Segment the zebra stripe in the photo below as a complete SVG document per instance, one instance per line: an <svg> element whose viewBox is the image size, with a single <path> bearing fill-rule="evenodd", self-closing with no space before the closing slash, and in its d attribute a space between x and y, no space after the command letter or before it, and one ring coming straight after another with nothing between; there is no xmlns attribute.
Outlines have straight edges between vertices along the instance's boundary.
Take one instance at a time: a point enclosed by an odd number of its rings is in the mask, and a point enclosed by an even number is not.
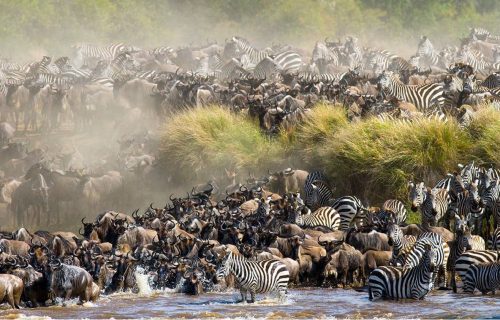
<svg viewBox="0 0 500 320"><path fill-rule="evenodd" d="M491 240L489 242L489 248L493 250L500 250L500 227L497 227L491 236Z"/></svg>
<svg viewBox="0 0 500 320"><path fill-rule="evenodd" d="M398 266L402 266L404 263L405 257L412 249L417 239L415 236L408 235L404 235L400 227L396 224L391 224L388 228L387 233L389 241L389 245L392 245L393 248L391 262L390 260L391 265Z"/></svg>
<svg viewBox="0 0 500 320"><path fill-rule="evenodd" d="M242 297L242 301L246 301L248 291L251 295L251 301L254 302L256 293L265 293L275 291L279 293L281 299L283 299L286 293L289 280L289 272L284 264L278 260L270 259L271 260L254 261L246 260L243 256L239 256L229 251L225 258L217 273L218 278L226 277L231 273L235 276L236 280L240 287L240 292Z"/></svg>
<svg viewBox="0 0 500 320"><path fill-rule="evenodd" d="M237 46L239 50L246 53L251 63L256 64L261 61L269 55L268 51L264 50L258 50L251 45L250 44L247 40L240 37L233 37L232 40Z"/></svg>
<svg viewBox="0 0 500 320"><path fill-rule="evenodd" d="M299 71L304 63L301 56L295 51L288 50L277 54L274 58L274 62L278 65L283 72L288 73L293 73Z"/></svg>
<svg viewBox="0 0 500 320"><path fill-rule="evenodd" d="M445 286L447 279L447 264L449 257L450 253L450 249L447 243L443 241L442 236L436 233L430 232L424 232L418 236L417 240L411 251L405 256L403 264L404 268L412 268L418 265L424 254L425 249L424 249L426 245L430 245L436 253L436 261L435 265L439 268L439 273L441 273L444 280L443 286ZM434 275L436 278L438 275L438 271Z"/></svg>
<svg viewBox="0 0 500 320"><path fill-rule="evenodd" d="M500 225L500 180L496 180L488 186L482 198L482 202L484 205L484 211L488 221L492 215L494 219L494 226L495 228Z"/></svg>
<svg viewBox="0 0 500 320"><path fill-rule="evenodd" d="M451 201L456 201L457 195L465 190L465 186L463 184L462 179L460 175L448 175L448 177L441 180L437 182L434 188L439 189L446 189L448 192L450 196Z"/></svg>
<svg viewBox="0 0 500 320"><path fill-rule="evenodd" d="M309 209L308 214L304 215L299 215L296 223L302 227L312 227L323 226L328 228L333 231L338 230L339 228L341 219L339 214L334 208L328 207L321 207L315 211L311 214Z"/></svg>
<svg viewBox="0 0 500 320"><path fill-rule="evenodd" d="M431 246L427 245L424 249L425 250L422 258L418 264L412 269L408 269L386 266L375 269L370 275L368 280L369 292L369 299L373 300L381 298L402 299L408 298L417 299L423 299L433 287L433 280L434 267L436 264L436 255Z"/></svg>
<svg viewBox="0 0 500 320"><path fill-rule="evenodd" d="M444 97L443 95L444 89L443 85L435 83L420 85L405 85L394 75L390 72L386 72L381 74L378 79L378 84L384 92L401 100L412 103L419 111L424 112L431 108L436 106L441 107L444 103Z"/></svg>
<svg viewBox="0 0 500 320"><path fill-rule="evenodd" d="M419 67L424 68L429 68L435 66L442 68L448 68L448 62L445 55L440 55L438 51L434 47L430 40L425 36L423 36L420 41L417 50L416 57L418 60Z"/></svg>
<svg viewBox="0 0 500 320"><path fill-rule="evenodd" d="M494 263L483 265L472 265L466 273L463 288L464 293L473 293L475 289L478 289L482 294L486 294L491 291L494 295L496 289L500 288L500 263L496 262L498 263Z"/></svg>
<svg viewBox="0 0 500 320"><path fill-rule="evenodd" d="M103 60L111 60L115 58L118 54L126 50L126 47L124 43L116 43L103 47L96 46L91 44L81 43L83 44L78 44L73 47L77 50L77 55L78 55L85 60L87 60L90 58L95 58Z"/></svg>
<svg viewBox="0 0 500 320"><path fill-rule="evenodd" d="M384 202L382 206L382 210L385 212L391 213L392 216L394 220L393 222L399 225L405 224L406 223L407 215L407 211L404 204L399 200L395 199L389 199Z"/></svg>
<svg viewBox="0 0 500 320"><path fill-rule="evenodd" d="M463 282L465 280L465 276L469 268L473 265L492 263L497 261L499 257L499 251L477 250L469 250L462 254L457 260L455 264L455 270L458 275ZM456 286L452 289L456 292Z"/></svg>
<svg viewBox="0 0 500 320"><path fill-rule="evenodd" d="M412 202L412 210L416 211L416 208L420 207L422 220L422 225L428 225L435 226L441 219L445 218L451 203L450 197L446 189L435 189L427 190L422 182L418 185L411 184L410 199Z"/></svg>
<svg viewBox="0 0 500 320"><path fill-rule="evenodd" d="M310 208L311 210L315 210L324 205L328 204L328 202L331 198L331 189L326 187L328 187L327 178L325 174L319 171L314 171L309 173L306 179L304 186L304 198L306 206Z"/></svg>
<svg viewBox="0 0 500 320"><path fill-rule="evenodd" d="M335 209L340 215L341 222L340 223L340 230L348 230L355 219L362 219L366 218L366 212L367 210L361 202L361 200L354 196L346 196L336 199L330 206Z"/></svg>

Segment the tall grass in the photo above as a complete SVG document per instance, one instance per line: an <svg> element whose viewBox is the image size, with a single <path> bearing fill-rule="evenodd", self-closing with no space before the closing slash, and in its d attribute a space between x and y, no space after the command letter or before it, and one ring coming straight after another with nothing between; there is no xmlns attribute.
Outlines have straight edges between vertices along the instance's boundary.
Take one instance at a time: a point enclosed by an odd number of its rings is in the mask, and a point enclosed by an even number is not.
<svg viewBox="0 0 500 320"><path fill-rule="evenodd" d="M283 161L284 152L281 144L262 134L258 126L245 116L234 114L221 106L211 106L203 108L187 110L173 117L163 128L160 151L162 164L171 174L179 178L205 179L220 175L226 169L247 170L253 168L268 168L275 167Z"/></svg>
<svg viewBox="0 0 500 320"><path fill-rule="evenodd" d="M162 141L161 158L164 164L179 176L207 177L220 171L225 167L258 173L270 169L289 166L292 158L296 167L323 170L329 175L337 188L336 195L354 194L361 197L371 205L379 205L385 200L391 198L407 199L407 180L417 180L432 184L448 173L457 170L457 164L476 159L485 164L500 166L500 113L487 106L479 110L469 129L461 130L455 121L441 122L430 118L408 123L397 121L383 121L373 118L349 124L344 108L321 103L312 109L308 119L290 132L281 132L277 138L269 138L260 131L259 126L244 115L236 115L219 106L189 110L175 116L164 128Z"/></svg>
<svg viewBox="0 0 500 320"><path fill-rule="evenodd" d="M340 191L349 194L356 194L372 201L378 203L391 197L402 198L406 197L406 187L408 180L413 179L429 182L433 182L455 168L457 162L462 161L470 148L469 139L467 133L459 129L457 124L453 122L445 124L436 120L427 119L411 123L384 121L373 118L343 128L335 135L326 141L318 159L318 165L326 170L339 187Z"/></svg>

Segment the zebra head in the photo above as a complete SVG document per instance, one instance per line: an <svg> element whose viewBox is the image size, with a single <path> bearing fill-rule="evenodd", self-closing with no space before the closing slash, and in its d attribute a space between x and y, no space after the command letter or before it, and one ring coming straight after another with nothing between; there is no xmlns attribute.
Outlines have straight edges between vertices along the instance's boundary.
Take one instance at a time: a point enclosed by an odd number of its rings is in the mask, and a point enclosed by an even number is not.
<svg viewBox="0 0 500 320"><path fill-rule="evenodd" d="M427 243L424 246L424 252L422 262L427 266L431 272L435 272L434 271L438 264L437 257L437 251L431 244ZM433 285L431 281L431 286Z"/></svg>
<svg viewBox="0 0 500 320"><path fill-rule="evenodd" d="M223 279L228 276L229 276L230 272L231 269L229 265L232 260L233 256L233 253L231 252L226 252L226 256L225 256L216 272L216 278L219 279Z"/></svg>
<svg viewBox="0 0 500 320"><path fill-rule="evenodd" d="M477 206L482 204L481 198L479 192L479 180L475 178L474 182L471 183L469 187L469 196L471 199L473 203L473 204Z"/></svg>
<svg viewBox="0 0 500 320"><path fill-rule="evenodd" d="M388 244L393 247L394 243L399 243L400 240L403 236L402 232L398 225L393 223L394 224L390 224L387 231L388 240Z"/></svg>
<svg viewBox="0 0 500 320"><path fill-rule="evenodd" d="M460 234L465 234L466 231L468 227L467 226L467 217L462 218L457 214L455 214L455 233Z"/></svg>
<svg viewBox="0 0 500 320"><path fill-rule="evenodd" d="M416 212L418 208L424 201L426 197L426 186L425 188L424 182L422 182L418 184L413 184L415 183L411 182L409 184L409 199L411 203L411 211Z"/></svg>
<svg viewBox="0 0 500 320"><path fill-rule="evenodd" d="M434 49L433 45L426 35L422 36L417 49L417 54L415 55L422 57L432 55L430 54L434 53Z"/></svg>

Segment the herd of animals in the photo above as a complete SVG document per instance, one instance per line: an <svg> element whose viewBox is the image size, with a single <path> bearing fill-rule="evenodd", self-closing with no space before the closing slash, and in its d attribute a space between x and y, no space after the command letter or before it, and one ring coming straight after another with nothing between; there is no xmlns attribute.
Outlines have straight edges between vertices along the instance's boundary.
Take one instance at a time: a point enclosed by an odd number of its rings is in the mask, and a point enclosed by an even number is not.
<svg viewBox="0 0 500 320"><path fill-rule="evenodd" d="M119 43L107 46L75 45L73 58L44 56L42 60L23 64L0 60L0 167L2 174L0 201L6 203L16 231L0 233L0 299L14 307L36 307L76 298L81 302L97 300L99 295L127 290L138 291L136 277L147 276L152 289L174 289L180 293L192 295L234 287L240 289L242 301L255 301L255 294L273 291L283 298L290 286L342 286L368 289L369 298L422 299L435 288L457 288L456 280L460 278L462 292L493 292L500 287L500 170L469 163L439 181L408 183L411 209L420 212L421 224L407 224L406 200L389 199L379 208L365 206L355 195L334 197L334 184L321 171L283 170L238 182L236 172L227 169L226 176L196 186L184 197L171 196L165 208L150 206L145 212L128 214L107 208L131 207L153 187L149 184L160 172L157 136L152 131L174 113L214 103L257 119L263 132L270 135L301 123L317 102L342 103L351 121L370 116L409 121L423 117L436 117L443 121L454 119L465 128L487 101L498 110L500 94L500 37L480 28L472 28L469 37L460 40L460 46L435 49L430 39L422 36L415 55L406 59L385 50L361 47L354 36L342 41L317 42L311 54L290 46L276 45L260 50L241 37L234 37L224 43L195 47L143 49ZM92 160L75 148L70 152L42 147L29 148L22 138L39 133L43 140L70 127L76 132L85 134L105 127L115 134L118 151L109 151ZM35 231L41 224L57 228L64 220L94 215L81 223L80 233Z"/></svg>
<svg viewBox="0 0 500 320"><path fill-rule="evenodd" d="M20 128L37 132L52 132L67 123L78 131L139 118L161 123L166 116L180 109L215 104L227 106L236 112L247 110L250 116L258 118L262 129L269 133L275 132L281 127L287 128L301 121L318 101L341 102L349 109L349 117L353 119L373 115L392 118L413 119L424 116L436 116L440 118L457 118L465 127L480 104L493 101L497 109L500 86L500 37L482 28L471 28L470 35L460 40L460 46L447 46L438 50L427 36L422 36L414 55L407 59L387 50L362 46L356 37L349 36L343 41L318 41L311 52L287 45L280 45L259 49L242 37L233 37L221 45L216 43L174 49L166 46L144 49L120 43L103 46L78 44L71 47L72 54L55 58L44 56L41 60L21 63L0 59L0 108L2 121L9 120L13 128L2 135Z"/></svg>
<svg viewBox="0 0 500 320"><path fill-rule="evenodd" d="M408 224L406 204L396 199L389 199L380 207L365 207L359 198L352 196L333 197L334 186L322 172L286 169L261 178L249 178L246 183L229 186L223 194L211 182L195 186L185 197L172 196L163 209L151 205L141 214L138 209L130 215L113 211L102 212L92 221L81 220L79 235L69 232L30 231L25 228L1 233L0 248L0 299L17 309L22 303L29 308L78 298L80 303L97 300L99 295L128 290L139 292L137 277L147 277L149 287L158 290L170 289L178 293L193 295L239 287L242 301L254 302L256 293L276 292L283 300L289 287L310 286L368 288L369 299L422 299L434 289L451 287L457 293L457 278L461 280L461 291L472 294L477 289L485 295L500 288L500 170L469 163L436 183L431 189L423 183L408 183L411 210L420 212L422 224ZM29 171L41 171L42 167L35 165Z"/></svg>

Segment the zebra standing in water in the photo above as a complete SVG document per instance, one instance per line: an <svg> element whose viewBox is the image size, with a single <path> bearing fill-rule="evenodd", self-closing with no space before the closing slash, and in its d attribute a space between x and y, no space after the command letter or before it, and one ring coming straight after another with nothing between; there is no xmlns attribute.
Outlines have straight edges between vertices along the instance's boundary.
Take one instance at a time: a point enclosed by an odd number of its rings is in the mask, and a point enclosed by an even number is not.
<svg viewBox="0 0 500 320"><path fill-rule="evenodd" d="M424 253L418 264L414 267L410 269L386 266L375 269L370 275L368 280L369 292L369 299L373 300L385 297L398 300L407 298L416 299L423 299L432 288L433 282L433 275L436 264L436 253L430 244L424 245Z"/></svg>
<svg viewBox="0 0 500 320"><path fill-rule="evenodd" d="M279 293L280 300L284 299L286 293L289 280L289 272L285 265L278 260L270 259L271 260L254 261L246 260L243 256L237 255L231 252L227 252L223 261L217 272L216 276L220 279L226 277L231 273L235 276L237 284L239 284L242 302L247 301L247 293L250 292L251 298L250 303L255 302L255 293L265 293L274 291Z"/></svg>
<svg viewBox="0 0 500 320"><path fill-rule="evenodd" d="M457 259L464 253L468 250L472 250L472 239L470 231L467 226L465 219L461 219L458 215L455 218L456 223L455 226L455 240L448 242L450 246L450 255L447 264L447 269L450 273L451 282L450 283L452 288L456 293L455 266Z"/></svg>
<svg viewBox="0 0 500 320"><path fill-rule="evenodd" d="M466 273L463 288L464 293L473 293L476 288L483 294L486 294L491 291L493 295L495 295L495 291L500 288L500 263L497 262L495 263L480 265L472 265Z"/></svg>
<svg viewBox="0 0 500 320"><path fill-rule="evenodd" d="M438 268L437 272L433 275L433 284L440 273L443 277L438 279L440 288L446 286L447 274L447 270L446 268L450 253L450 249L447 243L443 241L443 239L441 235L431 232L425 232L420 234L415 244L409 253L404 257L404 268L412 268L418 265L425 252L424 247L429 244L436 253L436 262L435 264ZM439 279L445 280L443 282Z"/></svg>
<svg viewBox="0 0 500 320"><path fill-rule="evenodd" d="M499 260L500 255L499 251L477 250L469 250L462 254L457 260L455 264L455 270L458 274L461 280L464 281L467 272L472 265L476 265L493 263ZM457 290L455 285L453 289L454 293Z"/></svg>
<svg viewBox="0 0 500 320"><path fill-rule="evenodd" d="M378 79L378 86L382 89L384 93L402 100L413 104L421 112L426 112L434 107L441 107L444 103L445 99L443 94L444 92L444 88L442 84L432 83L433 84L415 85L406 85L399 80L392 72L383 72Z"/></svg>

